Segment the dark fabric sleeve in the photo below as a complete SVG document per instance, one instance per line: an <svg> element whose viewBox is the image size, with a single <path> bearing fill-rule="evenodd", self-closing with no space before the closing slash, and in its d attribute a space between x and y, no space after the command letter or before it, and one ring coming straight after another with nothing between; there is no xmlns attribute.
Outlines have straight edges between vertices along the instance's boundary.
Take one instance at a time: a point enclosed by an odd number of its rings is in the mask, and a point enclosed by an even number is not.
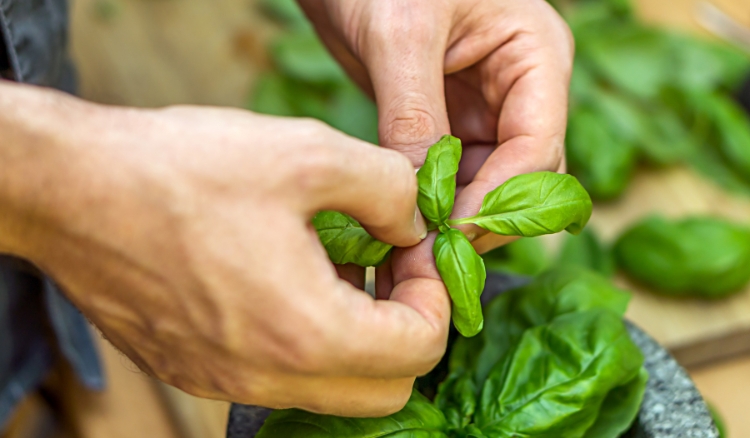
<svg viewBox="0 0 750 438"><path fill-rule="evenodd" d="M5 75L11 71L7 47L5 41L5 37L0 34L0 75L5 78L11 78Z"/></svg>
<svg viewBox="0 0 750 438"><path fill-rule="evenodd" d="M16 405L27 393L36 389L49 370L55 357L64 357L78 375L81 382L91 389L102 389L104 384L103 374L91 332L86 319L58 289L55 283L32 265L22 260L0 254L0 433ZM0 0L0 74L4 78L31 84L56 88L71 93L75 91L75 76L66 55L66 30L67 8L64 0Z"/></svg>

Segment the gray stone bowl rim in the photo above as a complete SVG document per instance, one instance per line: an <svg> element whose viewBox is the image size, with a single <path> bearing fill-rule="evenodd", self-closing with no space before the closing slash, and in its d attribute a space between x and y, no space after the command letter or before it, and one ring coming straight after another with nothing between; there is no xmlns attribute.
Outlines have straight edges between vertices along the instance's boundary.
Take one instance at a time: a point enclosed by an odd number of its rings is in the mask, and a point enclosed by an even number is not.
<svg viewBox="0 0 750 438"><path fill-rule="evenodd" d="M719 434L715 426L705 402L687 373L668 352L647 334L629 321L626 324L631 337L644 354L645 361L644 365L650 375L642 406L633 427L622 438L719 438ZM234 404L231 409L227 431L227 438L254 438L271 410L262 407ZM530 280L527 278L494 273L489 273L487 280L487 285L483 294L483 301L488 301L503 292L521 286Z"/></svg>

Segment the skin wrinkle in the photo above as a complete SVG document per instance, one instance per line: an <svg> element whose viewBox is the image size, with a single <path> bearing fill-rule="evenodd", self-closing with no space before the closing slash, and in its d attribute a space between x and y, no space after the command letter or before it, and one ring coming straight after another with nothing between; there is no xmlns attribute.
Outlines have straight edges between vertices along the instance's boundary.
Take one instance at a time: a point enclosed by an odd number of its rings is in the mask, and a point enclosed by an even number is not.
<svg viewBox="0 0 750 438"><path fill-rule="evenodd" d="M518 30L503 44L487 56L488 64L481 70L482 80L482 90L490 106L490 111L499 114L505 103L505 100L518 81L525 77L533 70L539 67L538 63L532 61L528 55L523 56L524 49L519 50L516 46L518 42L530 36L529 32ZM500 72L499 76L500 82L496 84L492 79L496 77L496 72ZM506 52L512 53L511 60L506 59ZM511 65L494 66L492 62ZM534 48L529 48L525 51L534 53ZM503 92L500 90L508 90Z"/></svg>

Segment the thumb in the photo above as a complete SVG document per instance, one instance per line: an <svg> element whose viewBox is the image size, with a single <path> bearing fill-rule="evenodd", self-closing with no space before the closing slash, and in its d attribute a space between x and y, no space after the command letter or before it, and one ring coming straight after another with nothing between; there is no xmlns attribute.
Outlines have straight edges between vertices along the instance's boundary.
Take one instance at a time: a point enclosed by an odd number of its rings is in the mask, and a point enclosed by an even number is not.
<svg viewBox="0 0 750 438"><path fill-rule="evenodd" d="M440 8L418 6L424 2L416 1L412 7L402 4L396 9L392 4L401 2L385 2L375 13L384 15L371 20L372 25L364 35L362 60L369 72L379 110L379 134L382 146L400 151L410 159L416 168L423 164L429 147L443 135L451 132L447 113L444 86L444 60L448 34L447 26L442 25L446 20L436 16Z"/></svg>

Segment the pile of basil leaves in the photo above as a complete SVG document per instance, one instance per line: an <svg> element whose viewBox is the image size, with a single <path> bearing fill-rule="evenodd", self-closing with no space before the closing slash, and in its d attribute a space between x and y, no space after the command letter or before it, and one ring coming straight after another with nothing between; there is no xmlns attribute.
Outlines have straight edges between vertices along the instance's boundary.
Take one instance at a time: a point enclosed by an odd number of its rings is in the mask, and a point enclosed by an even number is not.
<svg viewBox="0 0 750 438"><path fill-rule="evenodd" d="M485 326L480 335L472 338L459 337L453 344L449 359L448 376L438 387L432 402L415 390L404 410L384 418L346 418L314 414L300 410L282 410L272 413L259 433L257 438L366 438L386 437L433 438L559 437L616 438L628 430L639 409L648 377L643 367L643 355L631 340L622 319L630 296L616 288L605 278L588 270L567 267L548 271L526 286L498 296L484 308Z"/></svg>

